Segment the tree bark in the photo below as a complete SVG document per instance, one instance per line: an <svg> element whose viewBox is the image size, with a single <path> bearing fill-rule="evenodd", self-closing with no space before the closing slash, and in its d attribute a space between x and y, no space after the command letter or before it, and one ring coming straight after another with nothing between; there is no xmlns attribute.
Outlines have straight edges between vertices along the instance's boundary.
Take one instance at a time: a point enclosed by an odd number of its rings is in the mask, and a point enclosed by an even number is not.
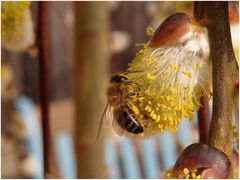
<svg viewBox="0 0 240 180"><path fill-rule="evenodd" d="M104 98L106 90L105 81L106 83L106 77L108 70L108 51L107 47L108 33L108 14L107 7L105 2L75 2L75 55L74 70L75 118L75 144L77 160L77 178L105 178L105 171L103 161L103 141L96 142L96 136L99 123L105 102L104 103Z"/></svg>
<svg viewBox="0 0 240 180"><path fill-rule="evenodd" d="M228 13L228 2L198 2L197 7L197 11L199 11L199 16L202 18L207 20L208 24L208 32L210 45L210 49L212 61L213 85L213 108L212 119L210 125L208 143L209 144L219 149L227 154L232 162L232 155L233 151L232 144L232 140L231 123L232 119L233 97L233 93L236 79L238 71L237 70L237 65L232 45Z"/></svg>

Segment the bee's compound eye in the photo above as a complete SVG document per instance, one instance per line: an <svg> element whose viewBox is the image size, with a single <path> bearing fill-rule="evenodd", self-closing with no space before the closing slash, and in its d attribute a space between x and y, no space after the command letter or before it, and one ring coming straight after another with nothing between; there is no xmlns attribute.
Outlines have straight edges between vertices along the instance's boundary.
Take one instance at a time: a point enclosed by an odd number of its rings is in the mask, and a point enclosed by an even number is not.
<svg viewBox="0 0 240 180"><path fill-rule="evenodd" d="M124 82L130 82L130 80L125 76L117 74L117 75L112 76L111 78L111 82L115 82L119 83Z"/></svg>
<svg viewBox="0 0 240 180"><path fill-rule="evenodd" d="M122 82L129 82L129 79L125 76L120 76L121 83Z"/></svg>

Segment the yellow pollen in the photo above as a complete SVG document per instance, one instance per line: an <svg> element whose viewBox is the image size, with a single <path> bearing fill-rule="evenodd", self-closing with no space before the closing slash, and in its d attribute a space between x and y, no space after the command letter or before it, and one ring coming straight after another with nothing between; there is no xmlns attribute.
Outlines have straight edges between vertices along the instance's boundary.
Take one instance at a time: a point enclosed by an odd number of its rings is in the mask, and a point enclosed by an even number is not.
<svg viewBox="0 0 240 180"><path fill-rule="evenodd" d="M148 112L151 112L152 110L151 106L150 108L149 106Z"/></svg>
<svg viewBox="0 0 240 180"><path fill-rule="evenodd" d="M164 72L163 75L166 79L167 78L169 74L169 72ZM165 85L164 83L163 86Z"/></svg>
<svg viewBox="0 0 240 180"><path fill-rule="evenodd" d="M171 177L171 173L168 172L166 175L168 179L169 178Z"/></svg>
<svg viewBox="0 0 240 180"><path fill-rule="evenodd" d="M156 77L152 75L153 74L147 73L147 79L152 80Z"/></svg>
<svg viewBox="0 0 240 180"><path fill-rule="evenodd" d="M152 118L155 120L156 120L157 116L156 114L153 114Z"/></svg>
<svg viewBox="0 0 240 180"><path fill-rule="evenodd" d="M196 175L193 171L192 176L193 177L191 178L196 179Z"/></svg>
<svg viewBox="0 0 240 180"><path fill-rule="evenodd" d="M167 120L167 116L166 113L163 114L164 117L163 118L165 122Z"/></svg>
<svg viewBox="0 0 240 180"><path fill-rule="evenodd" d="M203 67L203 63L201 61L198 65L198 68L202 68Z"/></svg>
<svg viewBox="0 0 240 180"><path fill-rule="evenodd" d="M173 63L174 64L170 64L170 69L173 71L178 69L179 68L178 65Z"/></svg>
<svg viewBox="0 0 240 180"><path fill-rule="evenodd" d="M184 168L183 171L186 176L187 174L188 176L189 172L188 168Z"/></svg>
<svg viewBox="0 0 240 180"><path fill-rule="evenodd" d="M146 29L146 33L148 36L152 36L154 34L154 30L153 29L149 24Z"/></svg>
<svg viewBox="0 0 240 180"><path fill-rule="evenodd" d="M139 115L139 110L134 104L132 107L133 112L137 115Z"/></svg>
<svg viewBox="0 0 240 180"><path fill-rule="evenodd" d="M153 117L154 113L154 111L151 111L150 116Z"/></svg>
<svg viewBox="0 0 240 180"><path fill-rule="evenodd" d="M148 104L145 108L145 111L148 111L149 107Z"/></svg>
<svg viewBox="0 0 240 180"><path fill-rule="evenodd" d="M171 97L170 99L170 96L166 96L167 101L170 101Z"/></svg>
<svg viewBox="0 0 240 180"><path fill-rule="evenodd" d="M175 88L174 87L170 87L170 92L173 93L175 92Z"/></svg>
<svg viewBox="0 0 240 180"><path fill-rule="evenodd" d="M163 102L164 99L164 96L160 96L160 98Z"/></svg>
<svg viewBox="0 0 240 180"><path fill-rule="evenodd" d="M194 65L194 69L198 69L198 66L196 62Z"/></svg>
<svg viewBox="0 0 240 180"><path fill-rule="evenodd" d="M188 72L185 71L181 73L185 75L186 75L190 78L192 78L192 72Z"/></svg>
<svg viewBox="0 0 240 180"><path fill-rule="evenodd" d="M201 179L201 175L199 175L195 178L197 179Z"/></svg>
<svg viewBox="0 0 240 180"><path fill-rule="evenodd" d="M199 63L195 63L194 65L194 69L199 69L203 67L203 63L201 62Z"/></svg>

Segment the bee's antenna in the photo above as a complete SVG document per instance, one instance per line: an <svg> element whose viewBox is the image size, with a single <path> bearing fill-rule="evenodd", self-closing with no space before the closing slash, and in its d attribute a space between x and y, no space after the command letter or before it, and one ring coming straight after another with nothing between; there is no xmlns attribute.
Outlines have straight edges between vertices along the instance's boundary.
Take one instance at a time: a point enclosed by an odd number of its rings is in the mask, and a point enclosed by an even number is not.
<svg viewBox="0 0 240 180"><path fill-rule="evenodd" d="M102 127L102 125L103 119L107 109L108 109L108 103L105 107L104 111L103 111L99 125L97 134L96 139L97 142L99 139Z"/></svg>

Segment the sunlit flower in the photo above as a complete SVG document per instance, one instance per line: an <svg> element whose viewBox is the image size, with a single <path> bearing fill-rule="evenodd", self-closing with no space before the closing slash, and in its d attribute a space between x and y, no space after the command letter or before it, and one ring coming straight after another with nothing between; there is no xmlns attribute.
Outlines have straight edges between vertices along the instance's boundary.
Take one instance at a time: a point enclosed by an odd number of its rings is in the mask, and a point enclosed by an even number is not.
<svg viewBox="0 0 240 180"><path fill-rule="evenodd" d="M175 132L180 121L184 117L192 119L194 113L200 106L200 97L204 95L210 98L211 96L211 66L209 58L209 47L206 28L197 24L195 21L188 16L182 13L178 13L171 16L166 20L162 24L155 32L151 40L139 51L127 70L129 78L138 84L140 90L138 98L134 102L146 116L151 117L152 121L142 121L142 124L150 126L153 131L161 131L168 130Z"/></svg>
<svg viewBox="0 0 240 180"><path fill-rule="evenodd" d="M2 45L6 48L13 51L22 51L24 50L33 44L34 40L33 24L32 19L29 8L30 4L31 4L30 1L16 2L11 1L13 2L2 2L1 9L2 34Z"/></svg>

